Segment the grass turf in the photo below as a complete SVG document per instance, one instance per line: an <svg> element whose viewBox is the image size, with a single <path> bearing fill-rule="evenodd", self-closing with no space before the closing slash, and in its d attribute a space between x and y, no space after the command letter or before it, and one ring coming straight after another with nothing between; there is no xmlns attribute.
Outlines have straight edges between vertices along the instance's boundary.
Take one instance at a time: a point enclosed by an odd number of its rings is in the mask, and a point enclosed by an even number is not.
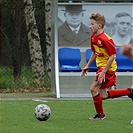
<svg viewBox="0 0 133 133"><path fill-rule="evenodd" d="M49 133L115 133L132 133L133 131L133 125L130 124L130 122L133 118L133 104L131 100L109 100L103 101L105 111L107 119L103 121L92 121L86 120L89 118L87 117L92 117L95 113L94 109L93 102L92 100L61 100L49 101L45 103L45 104L49 105L52 111L50 119L44 122L41 122L36 119L34 115L34 108L39 104L44 102L28 101L17 101L13 100L15 101L0 101L0 133L42 133L40 132Z"/></svg>

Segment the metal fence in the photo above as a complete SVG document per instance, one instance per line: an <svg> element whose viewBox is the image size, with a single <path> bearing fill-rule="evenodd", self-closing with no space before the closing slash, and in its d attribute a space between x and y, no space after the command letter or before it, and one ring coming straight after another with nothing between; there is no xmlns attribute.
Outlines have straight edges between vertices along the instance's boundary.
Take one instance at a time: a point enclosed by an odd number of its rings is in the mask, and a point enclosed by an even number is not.
<svg viewBox="0 0 133 133"><path fill-rule="evenodd" d="M47 67L50 62L50 55L47 54L47 44L50 48L50 41L48 44L47 42L46 31L47 29L51 30L47 27L46 29L46 25L45 22L47 22L46 18L50 20L49 16L45 17L45 7L51 6L51 3L45 1L33 0L33 8L35 8L35 16L38 30L40 38L40 43L42 52L44 69L44 81L40 83L37 84L33 78L33 75L31 65L31 59L29 49L29 45L28 41L27 32L28 32L26 27L25 16L24 12L25 4L22 0L6 0L3 2L1 2L0 11L1 17L1 26L0 24L1 29L0 36L1 40L0 53L0 91L3 91L3 89L7 91L22 91L20 92L27 91L32 91L37 89L39 91L45 91L49 90L50 86L50 79L48 74L49 68Z"/></svg>

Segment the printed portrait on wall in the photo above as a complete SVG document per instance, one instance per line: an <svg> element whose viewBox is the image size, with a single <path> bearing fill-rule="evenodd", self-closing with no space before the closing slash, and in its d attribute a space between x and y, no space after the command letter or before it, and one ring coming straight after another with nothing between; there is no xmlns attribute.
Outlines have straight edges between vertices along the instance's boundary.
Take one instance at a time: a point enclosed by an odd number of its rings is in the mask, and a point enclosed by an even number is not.
<svg viewBox="0 0 133 133"><path fill-rule="evenodd" d="M104 27L104 32L105 32L111 36L114 40L116 47L120 46L124 43L133 43L132 24L132 13L133 11L132 6L133 6L130 2L130 4L116 4L114 3L110 4L106 3L96 4L91 3L85 4L79 4L73 5L75 4L69 4L65 5L60 3L58 6L58 46L61 47L67 46L70 47L90 47L90 37L92 33L91 32L89 27L90 25L90 20L89 18L92 13L97 12L98 12L104 15L106 19L106 23Z"/></svg>

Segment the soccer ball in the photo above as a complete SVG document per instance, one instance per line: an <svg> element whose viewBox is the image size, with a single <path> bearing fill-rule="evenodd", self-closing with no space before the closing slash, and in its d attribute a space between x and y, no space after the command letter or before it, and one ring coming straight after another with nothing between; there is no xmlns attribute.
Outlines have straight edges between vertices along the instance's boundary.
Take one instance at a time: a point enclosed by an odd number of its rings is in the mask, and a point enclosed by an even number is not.
<svg viewBox="0 0 133 133"><path fill-rule="evenodd" d="M38 119L40 121L45 121L49 119L51 115L51 110L49 106L45 104L38 104L40 105L36 106L34 113L37 120Z"/></svg>

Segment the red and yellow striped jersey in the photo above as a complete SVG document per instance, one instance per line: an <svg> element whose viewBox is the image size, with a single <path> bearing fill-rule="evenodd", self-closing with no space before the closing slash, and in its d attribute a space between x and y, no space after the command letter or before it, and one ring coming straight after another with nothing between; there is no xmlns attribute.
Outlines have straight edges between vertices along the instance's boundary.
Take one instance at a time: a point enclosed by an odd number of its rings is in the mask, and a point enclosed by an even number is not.
<svg viewBox="0 0 133 133"><path fill-rule="evenodd" d="M103 68L105 67L110 56L114 54L116 56L117 51L116 50L114 43L112 39L109 35L104 32L102 32L102 33L98 35L94 34L92 34L91 39L91 48L93 52L97 55L96 58L96 64L98 68ZM109 67L109 71L116 71L117 67L117 64L115 60L114 60L110 68Z"/></svg>

